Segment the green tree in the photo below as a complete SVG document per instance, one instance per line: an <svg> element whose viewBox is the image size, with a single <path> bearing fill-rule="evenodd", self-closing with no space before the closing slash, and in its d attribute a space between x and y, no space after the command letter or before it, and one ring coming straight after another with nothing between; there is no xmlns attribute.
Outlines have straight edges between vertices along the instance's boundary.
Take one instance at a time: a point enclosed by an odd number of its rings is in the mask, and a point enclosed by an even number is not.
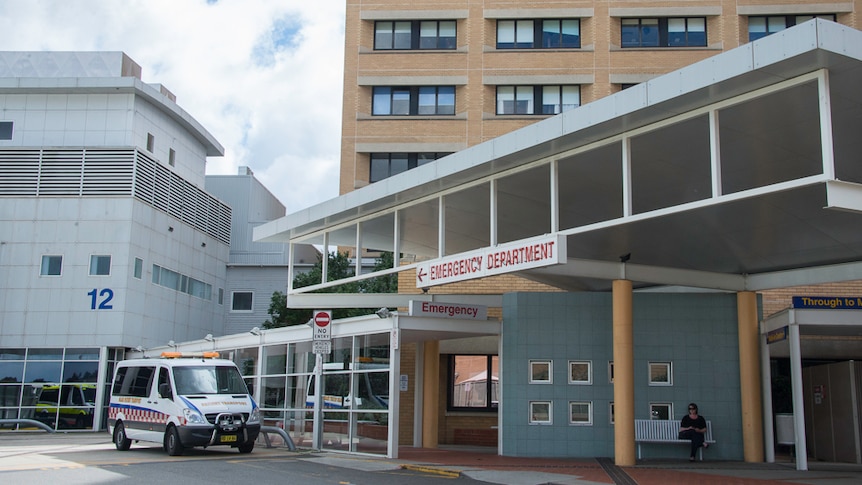
<svg viewBox="0 0 862 485"><path fill-rule="evenodd" d="M304 309L287 309L287 297L283 292L275 291L272 296L268 311L271 317L260 326L265 329L305 324L311 319L312 310ZM393 273L357 282L350 282L315 292L330 293L397 293L397 274ZM355 270L351 265L347 253L336 252L328 255L327 268L327 281L335 281L354 276ZM318 257L318 261L309 272L296 275L293 281L293 288L300 288L320 283L322 272L322 257ZM337 319L370 314L378 309L357 308L343 309L339 308L333 310L333 318ZM374 265L374 271L393 267L393 256L391 252L383 252Z"/></svg>

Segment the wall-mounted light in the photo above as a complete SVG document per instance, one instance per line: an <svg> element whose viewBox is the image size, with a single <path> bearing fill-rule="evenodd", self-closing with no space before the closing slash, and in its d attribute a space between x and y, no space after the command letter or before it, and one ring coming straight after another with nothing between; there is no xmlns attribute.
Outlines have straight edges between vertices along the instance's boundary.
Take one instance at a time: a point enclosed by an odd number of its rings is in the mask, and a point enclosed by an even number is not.
<svg viewBox="0 0 862 485"><path fill-rule="evenodd" d="M249 331L252 335L259 336L261 333L260 328L256 326Z"/></svg>
<svg viewBox="0 0 862 485"><path fill-rule="evenodd" d="M201 245L201 247L206 247L206 243L204 242L202 242Z"/></svg>
<svg viewBox="0 0 862 485"><path fill-rule="evenodd" d="M168 346L176 348L176 345L174 340L169 340L167 344Z"/></svg>
<svg viewBox="0 0 862 485"><path fill-rule="evenodd" d="M212 334L207 334L204 338L204 340L209 341L214 341L214 338Z"/></svg>
<svg viewBox="0 0 862 485"><path fill-rule="evenodd" d="M169 232L173 232L174 230L175 229L171 226L169 226L168 229Z"/></svg>
<svg viewBox="0 0 862 485"><path fill-rule="evenodd" d="M379 318L383 319L387 318L391 316L391 313L389 309L385 307L383 307L376 311L375 313Z"/></svg>

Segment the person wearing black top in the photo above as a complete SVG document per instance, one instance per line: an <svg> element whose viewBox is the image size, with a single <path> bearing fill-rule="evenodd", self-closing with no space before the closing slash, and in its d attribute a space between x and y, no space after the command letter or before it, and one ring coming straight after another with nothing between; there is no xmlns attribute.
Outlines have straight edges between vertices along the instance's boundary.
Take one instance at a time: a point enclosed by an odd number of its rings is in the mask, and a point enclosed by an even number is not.
<svg viewBox="0 0 862 485"><path fill-rule="evenodd" d="M703 416L698 415L698 406L694 403L690 403L688 407L689 414L682 418L679 433L679 439L691 439L691 444L690 461L694 461L698 447L708 448L708 443L705 443L706 421Z"/></svg>

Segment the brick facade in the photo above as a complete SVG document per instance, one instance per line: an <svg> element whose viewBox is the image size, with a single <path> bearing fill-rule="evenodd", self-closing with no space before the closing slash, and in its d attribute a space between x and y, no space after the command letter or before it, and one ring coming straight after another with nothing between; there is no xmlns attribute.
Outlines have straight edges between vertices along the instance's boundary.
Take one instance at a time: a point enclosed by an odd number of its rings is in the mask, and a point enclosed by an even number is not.
<svg viewBox="0 0 862 485"><path fill-rule="evenodd" d="M496 85L536 85L579 84L581 105L620 91L625 85L641 82L748 43L748 16L786 16L809 14L835 14L837 22L860 29L857 12L862 6L862 0L839 3L791 0L773 1L755 0L707 2L699 1L620 1L418 0L347 0L341 157L339 193L344 194L370 183L370 150L401 152L452 152L492 139L547 117L540 115L496 115ZM372 116L372 86L434 84L443 85L455 85L455 114L450 116ZM706 47L621 48L621 18L669 17L702 17L706 19ZM580 49L496 49L496 25L499 18L512 19L580 18ZM375 20L423 20L456 20L457 50L374 50ZM439 443L495 444L497 417L478 414L449 414L446 410L447 357L441 355ZM555 292L560 290L513 275L506 275L451 284L429 289L431 294L496 294L519 291ZM766 291L762 295L764 317L789 306L793 295L862 295L862 280L844 283ZM402 348L402 374L408 374L409 390L401 393L400 444L412 444L416 346L412 343ZM399 273L399 293L419 294L413 270ZM500 308L489 308L489 318L502 318Z"/></svg>

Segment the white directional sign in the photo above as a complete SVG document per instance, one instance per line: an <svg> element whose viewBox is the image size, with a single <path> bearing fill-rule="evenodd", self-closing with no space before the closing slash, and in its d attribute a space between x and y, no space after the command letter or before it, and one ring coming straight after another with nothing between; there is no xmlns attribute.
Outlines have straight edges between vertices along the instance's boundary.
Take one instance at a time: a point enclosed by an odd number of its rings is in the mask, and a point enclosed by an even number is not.
<svg viewBox="0 0 862 485"><path fill-rule="evenodd" d="M313 341L322 340L331 340L331 330L332 312L329 310L314 310L312 318Z"/></svg>
<svg viewBox="0 0 862 485"><path fill-rule="evenodd" d="M420 288L520 271L528 269L566 263L566 237L559 235L539 237L485 248L420 263L416 269L416 286Z"/></svg>

